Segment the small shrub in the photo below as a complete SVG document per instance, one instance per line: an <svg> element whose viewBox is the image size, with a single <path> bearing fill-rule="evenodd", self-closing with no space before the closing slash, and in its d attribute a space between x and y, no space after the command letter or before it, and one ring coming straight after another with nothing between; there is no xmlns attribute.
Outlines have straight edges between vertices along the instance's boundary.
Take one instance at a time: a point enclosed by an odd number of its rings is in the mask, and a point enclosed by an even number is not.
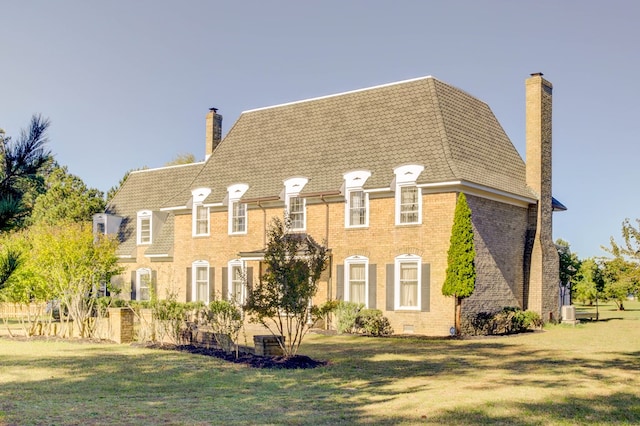
<svg viewBox="0 0 640 426"><path fill-rule="evenodd" d="M381 310L375 309L362 309L357 313L355 324L356 329L364 334L372 336L387 336L393 334L393 330L390 325L389 320L383 314Z"/></svg>
<svg viewBox="0 0 640 426"><path fill-rule="evenodd" d="M497 312L482 312L468 315L463 318L461 332L466 335L498 335L520 333L542 325L542 321L539 315L532 311L523 311L515 307L506 307Z"/></svg>
<svg viewBox="0 0 640 426"><path fill-rule="evenodd" d="M312 312L313 317L319 320L323 320L325 329L331 329L331 319L332 315L336 310L340 302L337 300L330 300L318 306L314 306Z"/></svg>
<svg viewBox="0 0 640 426"><path fill-rule="evenodd" d="M355 332L357 314L364 308L365 305L346 301L340 301L335 310L337 325L336 325L338 333L351 333Z"/></svg>
<svg viewBox="0 0 640 426"><path fill-rule="evenodd" d="M232 344L237 342L239 333L243 324L242 314L239 308L234 304L225 300L215 300L209 304L208 310L205 311L203 321L211 327L217 344L226 352L231 352Z"/></svg>

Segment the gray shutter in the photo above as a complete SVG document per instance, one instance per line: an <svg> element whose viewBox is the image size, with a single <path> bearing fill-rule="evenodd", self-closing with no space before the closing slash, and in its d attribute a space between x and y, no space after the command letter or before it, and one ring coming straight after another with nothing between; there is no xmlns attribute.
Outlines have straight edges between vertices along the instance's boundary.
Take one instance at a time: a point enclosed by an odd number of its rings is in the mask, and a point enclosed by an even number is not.
<svg viewBox="0 0 640 426"><path fill-rule="evenodd" d="M430 264L422 264L421 289L421 312L429 312L430 308Z"/></svg>
<svg viewBox="0 0 640 426"><path fill-rule="evenodd" d="M186 302L188 302L192 301L192 268L187 266L186 271Z"/></svg>
<svg viewBox="0 0 640 426"><path fill-rule="evenodd" d="M210 266L209 271L209 302L211 302L215 300L215 268Z"/></svg>
<svg viewBox="0 0 640 426"><path fill-rule="evenodd" d="M394 311L394 299L395 289L394 276L394 272L395 264L387 264L386 267L386 311Z"/></svg>
<svg viewBox="0 0 640 426"><path fill-rule="evenodd" d="M246 275L247 287L246 292L247 290L246 296L248 297L251 293L253 290L253 267L247 267L246 270Z"/></svg>
<svg viewBox="0 0 640 426"><path fill-rule="evenodd" d="M156 270L152 270L151 273L151 286L152 296L157 299L158 298L157 289L157 272Z"/></svg>
<svg viewBox="0 0 640 426"><path fill-rule="evenodd" d="M131 285L131 289L130 300L136 300L136 271L131 271L131 280L130 278Z"/></svg>
<svg viewBox="0 0 640 426"><path fill-rule="evenodd" d="M369 264L369 273L368 277L369 279L368 286L369 284L368 305L369 309L376 309L376 296L377 288L376 269L377 269L375 264Z"/></svg>
<svg viewBox="0 0 640 426"><path fill-rule="evenodd" d="M340 264L336 266L336 300L344 300L344 265Z"/></svg>
<svg viewBox="0 0 640 426"><path fill-rule="evenodd" d="M222 286L221 291L223 301L228 299L228 267L223 267L222 270Z"/></svg>

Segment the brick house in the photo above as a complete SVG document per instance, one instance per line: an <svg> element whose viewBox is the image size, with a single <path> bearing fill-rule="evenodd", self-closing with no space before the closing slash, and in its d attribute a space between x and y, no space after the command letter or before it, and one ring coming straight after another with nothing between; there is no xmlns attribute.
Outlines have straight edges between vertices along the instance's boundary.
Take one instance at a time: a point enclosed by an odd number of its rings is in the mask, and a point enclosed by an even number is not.
<svg viewBox="0 0 640 426"><path fill-rule="evenodd" d="M349 92L243 112L225 138L221 140L222 117L212 108L206 117L206 160L199 163L132 172L102 214L93 217L96 232L119 233L121 242L117 253L126 272L115 280L127 298L146 299L152 286L161 298L173 293L181 301L210 301L218 297L244 299L254 280L260 279L267 227L273 217L289 212L294 232L306 233L330 247L331 259L314 302L318 304L330 299L355 301L382 310L396 332L447 336L454 321L454 299L440 294L447 264L447 253L457 194L464 191L472 212L475 237L477 277L476 290L463 304L464 311L484 311L514 306L537 311L545 319L558 318L558 255L552 239L552 211L565 208L551 197L551 84L536 73L526 80L526 165L486 104L463 91L430 76Z"/></svg>

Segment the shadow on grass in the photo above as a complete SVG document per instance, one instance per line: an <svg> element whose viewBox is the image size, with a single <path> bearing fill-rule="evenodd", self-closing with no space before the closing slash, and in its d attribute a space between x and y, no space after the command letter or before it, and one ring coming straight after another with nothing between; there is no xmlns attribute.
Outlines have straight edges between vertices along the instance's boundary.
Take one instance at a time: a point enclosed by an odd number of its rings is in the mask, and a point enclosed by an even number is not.
<svg viewBox="0 0 640 426"><path fill-rule="evenodd" d="M4 344L24 345L22 355L2 355L0 398L0 424L351 424L366 423L389 424L422 422L525 425L574 420L578 422L640 422L639 396L618 392L601 399L568 396L560 400L526 403L505 400L504 408L515 416L501 416L493 404L444 411L422 404L413 409L391 413L374 411L371 407L404 398L409 401L416 392L435 391L444 383L455 384L460 377L479 378L477 393L492 387L530 386L540 390L569 388L572 384L565 374L570 368L587 378L606 381L608 372L615 370L640 371L640 352L611 352L603 359L578 355L561 357L543 350L525 350L507 339L491 342L414 341L406 339L358 339L349 350L349 340L327 339L308 347L330 361L331 365L310 370L256 370L201 355L114 345L59 343L54 352L45 356L37 352L45 349L30 342L0 341ZM399 387L397 383L410 378L410 385Z"/></svg>

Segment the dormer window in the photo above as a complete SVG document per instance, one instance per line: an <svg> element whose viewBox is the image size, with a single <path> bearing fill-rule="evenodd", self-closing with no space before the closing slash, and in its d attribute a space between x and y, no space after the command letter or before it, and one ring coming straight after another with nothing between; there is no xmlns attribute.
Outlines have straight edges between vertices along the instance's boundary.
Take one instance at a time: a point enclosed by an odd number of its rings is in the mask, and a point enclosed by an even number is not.
<svg viewBox="0 0 640 426"><path fill-rule="evenodd" d="M422 224L422 195L421 188L417 187L416 182L418 177L425 168L420 165L407 165L394 168L395 178L394 180L395 192L396 225Z"/></svg>
<svg viewBox="0 0 640 426"><path fill-rule="evenodd" d="M192 215L192 236L206 236L210 235L210 212L208 206L204 205L204 201L212 191L208 188L199 188L192 191L193 202Z"/></svg>
<svg viewBox="0 0 640 426"><path fill-rule="evenodd" d="M248 189L248 185L244 184L237 184L229 186L227 189L228 195L228 234L247 234L247 204L241 202L241 198Z"/></svg>
<svg viewBox="0 0 640 426"><path fill-rule="evenodd" d="M309 179L302 177L295 177L284 181L285 189L285 209L290 221L290 226L292 231L304 231L306 228L306 200L298 195L307 183Z"/></svg>
<svg viewBox="0 0 640 426"><path fill-rule="evenodd" d="M346 198L345 211L345 227L350 228L367 227L369 223L369 199L368 194L364 192L363 187L366 181L372 174L367 171L355 171L344 174L345 200Z"/></svg>
<svg viewBox="0 0 640 426"><path fill-rule="evenodd" d="M138 211L137 218L137 245L148 245L152 243L152 212L148 210Z"/></svg>

